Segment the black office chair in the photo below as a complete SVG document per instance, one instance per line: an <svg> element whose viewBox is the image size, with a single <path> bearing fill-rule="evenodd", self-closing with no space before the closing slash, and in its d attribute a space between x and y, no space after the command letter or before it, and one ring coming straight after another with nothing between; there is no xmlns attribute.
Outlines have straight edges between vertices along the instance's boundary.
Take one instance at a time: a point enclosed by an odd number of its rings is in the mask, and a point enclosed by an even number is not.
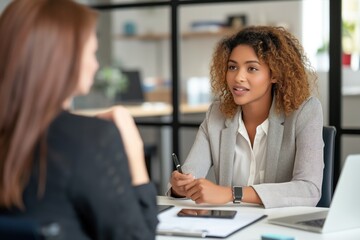
<svg viewBox="0 0 360 240"><path fill-rule="evenodd" d="M60 226L56 223L52 223L42 226L41 226L35 222L28 219L22 219L6 216L0 216L0 239L3 240L58 240L62 239L61 236L61 230Z"/></svg>
<svg viewBox="0 0 360 240"><path fill-rule="evenodd" d="M156 154L157 150L157 146L154 144L144 144L145 161L147 169L150 179L152 178L151 171L152 173L152 159L155 154Z"/></svg>
<svg viewBox="0 0 360 240"><path fill-rule="evenodd" d="M330 205L333 193L333 183L334 161L334 154L335 142L336 128L332 126L324 126L323 129L324 152L324 167L323 174L322 193L321 198L317 205L317 207L329 207Z"/></svg>

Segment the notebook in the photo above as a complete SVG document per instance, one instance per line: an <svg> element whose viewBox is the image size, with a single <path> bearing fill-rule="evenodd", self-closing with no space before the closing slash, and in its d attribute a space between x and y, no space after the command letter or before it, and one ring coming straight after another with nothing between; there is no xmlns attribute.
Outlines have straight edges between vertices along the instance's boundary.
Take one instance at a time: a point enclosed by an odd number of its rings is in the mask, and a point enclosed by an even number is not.
<svg viewBox="0 0 360 240"><path fill-rule="evenodd" d="M360 154L358 155L349 155L346 160L334 193L330 207L328 210L307 214L288 216L286 217L269 219L268 222L274 224L296 228L314 232L325 233L338 231L355 228L360 228L360 189L359 185L360 181Z"/></svg>
<svg viewBox="0 0 360 240"><path fill-rule="evenodd" d="M179 206L175 206L158 214L159 223L156 232L159 235L189 237L194 237L203 238L207 237L212 238L226 238L240 230L249 226L265 218L267 216L260 213L255 213L243 212L239 210L233 219L215 218L186 217L185 216L179 217L177 213L183 209ZM199 204L196 208L200 208ZM211 211L215 209L207 209ZM208 208L201 208L205 210Z"/></svg>

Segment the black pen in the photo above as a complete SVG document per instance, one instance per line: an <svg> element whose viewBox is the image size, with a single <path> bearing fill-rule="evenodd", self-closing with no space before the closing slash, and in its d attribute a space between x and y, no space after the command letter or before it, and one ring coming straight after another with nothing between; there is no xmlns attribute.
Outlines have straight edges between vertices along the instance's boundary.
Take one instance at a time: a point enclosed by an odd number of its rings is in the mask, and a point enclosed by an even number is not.
<svg viewBox="0 0 360 240"><path fill-rule="evenodd" d="M183 173L181 167L180 163L175 153L172 153L172 157L176 168L178 172L182 174Z"/></svg>

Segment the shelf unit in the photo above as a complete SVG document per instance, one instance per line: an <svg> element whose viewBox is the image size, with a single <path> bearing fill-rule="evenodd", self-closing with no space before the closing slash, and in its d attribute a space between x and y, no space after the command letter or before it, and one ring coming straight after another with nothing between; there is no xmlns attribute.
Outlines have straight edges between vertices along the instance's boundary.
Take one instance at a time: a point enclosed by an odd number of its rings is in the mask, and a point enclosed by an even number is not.
<svg viewBox="0 0 360 240"><path fill-rule="evenodd" d="M217 31L201 31L185 32L181 33L181 38L186 40L187 39L199 38L216 37L220 37L232 34L239 30L240 29L225 28L223 28ZM148 34L132 35L117 35L116 34L115 39L120 40L133 40L150 41L169 40L171 36L170 34L166 33L159 33L155 34L151 33L146 33Z"/></svg>

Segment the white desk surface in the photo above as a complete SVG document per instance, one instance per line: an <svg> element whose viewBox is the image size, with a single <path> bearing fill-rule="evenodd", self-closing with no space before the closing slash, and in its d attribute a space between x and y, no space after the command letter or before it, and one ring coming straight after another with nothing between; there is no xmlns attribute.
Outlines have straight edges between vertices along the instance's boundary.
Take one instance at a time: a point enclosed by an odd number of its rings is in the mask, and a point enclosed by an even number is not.
<svg viewBox="0 0 360 240"><path fill-rule="evenodd" d="M323 208L309 207L289 207L283 208L265 209L260 206L248 204L242 204L238 205L230 204L220 206L200 205L195 204L192 200L177 200L171 199L165 196L157 196L158 204L163 205L167 204L186 207L205 207L203 208L234 209L240 211L266 214L268 217L237 232L226 239L249 240L261 240L261 234L279 234L293 237L297 240L315 240L319 239L330 240L360 240L360 228L332 233L322 234L309 232L281 226L279 226L267 223L267 219L276 217L280 217L295 214L307 213L324 210ZM180 239L186 240L195 239L200 239L198 238L168 236L162 236L158 235L155 240ZM342 219L338 220L342 222Z"/></svg>
<svg viewBox="0 0 360 240"><path fill-rule="evenodd" d="M146 102L141 105L122 105L127 108L132 116L137 118L142 117L155 117L168 116L172 114L173 109L171 105L167 103L157 102L152 103L150 102ZM180 104L180 113L186 114L201 113L205 113L207 110L210 104L191 105L185 104ZM93 116L97 114L107 110L109 108L100 108L96 109L77 109L72 112L82 115Z"/></svg>

